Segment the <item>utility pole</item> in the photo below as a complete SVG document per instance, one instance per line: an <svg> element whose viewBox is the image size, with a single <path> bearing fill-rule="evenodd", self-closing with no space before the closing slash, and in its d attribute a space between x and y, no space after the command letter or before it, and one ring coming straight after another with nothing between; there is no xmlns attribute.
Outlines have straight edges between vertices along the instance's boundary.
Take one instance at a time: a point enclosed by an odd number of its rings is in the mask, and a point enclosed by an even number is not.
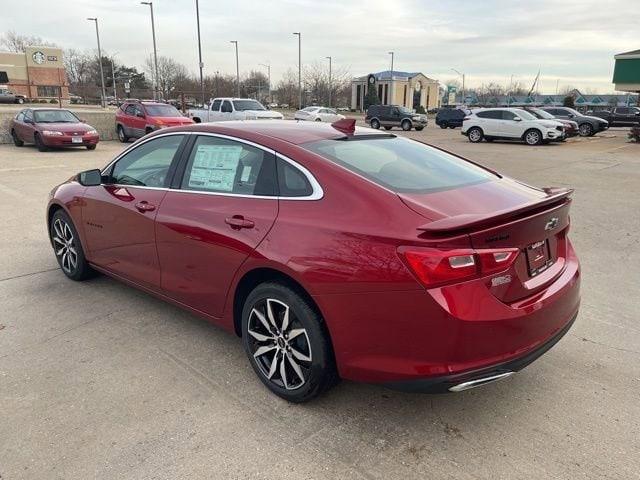
<svg viewBox="0 0 640 480"><path fill-rule="evenodd" d="M106 107L105 102L106 93L105 88L103 67L102 64L102 60L100 42L98 22L98 17L92 17L94 18L89 17L87 20L95 22L97 41L98 53L100 70L101 78L101 104L104 109Z"/></svg>
<svg viewBox="0 0 640 480"><path fill-rule="evenodd" d="M114 99L117 105L117 96L116 79L114 63L114 53L111 57L110 62L111 60L112 75L113 89Z"/></svg>
<svg viewBox="0 0 640 480"><path fill-rule="evenodd" d="M146 5L149 5L150 9L151 17L151 21L153 41L154 57L155 79L154 91L153 96L154 100L158 99L159 82L157 52L156 44L155 27L153 8L153 2L147 2L143 1L139 3Z"/></svg>
<svg viewBox="0 0 640 480"><path fill-rule="evenodd" d="M271 79L270 68L270 64L261 64L259 65L267 67L268 73L268 89L269 95L268 93L269 103L273 102L272 101L271 94Z"/></svg>
<svg viewBox="0 0 640 480"><path fill-rule="evenodd" d="M294 35L298 36L298 65L299 69L298 82L298 108L301 109L302 107L302 93L301 70L301 32L293 32L293 36Z"/></svg>
<svg viewBox="0 0 640 480"><path fill-rule="evenodd" d="M235 44L236 66L237 75L236 76L236 95L239 99L240 95L240 84L239 67L238 46L238 41L230 41L230 43Z"/></svg>
<svg viewBox="0 0 640 480"><path fill-rule="evenodd" d="M462 81L463 99L463 104L466 104L466 100L465 81L465 74L463 73L461 73L457 70L453 68L451 70L453 71L462 77Z"/></svg>
<svg viewBox="0 0 640 480"><path fill-rule="evenodd" d="M196 5L197 27L198 44L199 64L200 84L201 92L203 107L205 103L205 94L203 78L203 69L204 65L202 60L201 39L200 30L199 7L199 2L200 1L196 0Z"/></svg>
<svg viewBox="0 0 640 480"><path fill-rule="evenodd" d="M332 58L333 57L330 56L326 57L329 61L329 75L328 84L329 88L328 103L328 107L331 107L332 87Z"/></svg>
<svg viewBox="0 0 640 480"><path fill-rule="evenodd" d="M394 61L394 53L392 50L391 52L387 52L391 55L391 63L390 84L390 97L391 103L389 104L394 104L393 97L393 88L394 86L393 81Z"/></svg>

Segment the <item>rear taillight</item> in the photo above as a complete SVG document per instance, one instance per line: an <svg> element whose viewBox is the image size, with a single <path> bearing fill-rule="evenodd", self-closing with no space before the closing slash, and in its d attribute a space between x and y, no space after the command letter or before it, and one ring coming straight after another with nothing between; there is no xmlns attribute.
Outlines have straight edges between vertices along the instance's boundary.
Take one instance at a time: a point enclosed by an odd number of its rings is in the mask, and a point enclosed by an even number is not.
<svg viewBox="0 0 640 480"><path fill-rule="evenodd" d="M465 249L441 250L432 248L410 247L400 247L397 252L410 269L425 286L429 288L465 281L503 271L509 268L518 256L519 250L515 248L509 249Z"/></svg>

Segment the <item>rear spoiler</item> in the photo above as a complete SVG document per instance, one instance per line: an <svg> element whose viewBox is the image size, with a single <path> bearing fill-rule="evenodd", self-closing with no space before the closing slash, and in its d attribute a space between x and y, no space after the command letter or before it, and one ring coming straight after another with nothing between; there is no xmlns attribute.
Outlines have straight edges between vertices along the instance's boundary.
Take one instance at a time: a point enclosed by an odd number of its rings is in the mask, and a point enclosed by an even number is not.
<svg viewBox="0 0 640 480"><path fill-rule="evenodd" d="M568 198L575 191L571 189L550 187L542 189L549 196L538 201L533 201L514 208L502 210L486 214L465 214L448 217L437 220L419 227L418 230L429 233L438 234L449 233L465 229L469 229L500 221L533 210L556 203Z"/></svg>

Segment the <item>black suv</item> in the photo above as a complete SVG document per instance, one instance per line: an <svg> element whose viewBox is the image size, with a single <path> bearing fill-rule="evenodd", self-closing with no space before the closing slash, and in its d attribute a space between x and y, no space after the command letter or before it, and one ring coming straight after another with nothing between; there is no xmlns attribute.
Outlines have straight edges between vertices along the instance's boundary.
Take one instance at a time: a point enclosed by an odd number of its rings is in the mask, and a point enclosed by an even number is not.
<svg viewBox="0 0 640 480"><path fill-rule="evenodd" d="M463 120L467 114L464 110L455 108L445 108L439 110L437 114L435 119L435 123L443 129L461 127L463 123Z"/></svg>
<svg viewBox="0 0 640 480"><path fill-rule="evenodd" d="M406 107L397 105L372 105L367 110L365 118L365 122L373 128L378 129L382 126L389 131L393 126L398 126L407 131L413 128L417 131L421 131L428 124L427 116L423 114L416 114Z"/></svg>

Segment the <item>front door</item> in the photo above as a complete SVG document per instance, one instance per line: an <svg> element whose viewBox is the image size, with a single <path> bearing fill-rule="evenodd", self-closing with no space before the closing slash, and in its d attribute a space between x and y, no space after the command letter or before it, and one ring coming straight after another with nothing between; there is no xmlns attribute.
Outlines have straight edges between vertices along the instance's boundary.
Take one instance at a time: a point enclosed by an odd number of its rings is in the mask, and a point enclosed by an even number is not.
<svg viewBox="0 0 640 480"><path fill-rule="evenodd" d="M502 110L502 120L499 121L499 127L500 131L499 135L503 137L513 138L517 138L521 137L523 133L521 124L522 120L514 112L506 110Z"/></svg>
<svg viewBox="0 0 640 480"><path fill-rule="evenodd" d="M121 156L104 174L106 179L103 185L87 188L82 216L89 260L94 264L149 288L158 288L160 283L160 273L155 241L155 218L167 191L170 167L185 137L182 133L155 138L142 144Z"/></svg>
<svg viewBox="0 0 640 480"><path fill-rule="evenodd" d="M244 143L214 136L200 135L196 140L183 169L184 173L179 189L169 190L156 217L158 253L162 275L162 288L165 294L185 304L216 317L222 316L229 287L238 269L268 233L278 214L278 201L275 195L275 157L273 153Z"/></svg>

